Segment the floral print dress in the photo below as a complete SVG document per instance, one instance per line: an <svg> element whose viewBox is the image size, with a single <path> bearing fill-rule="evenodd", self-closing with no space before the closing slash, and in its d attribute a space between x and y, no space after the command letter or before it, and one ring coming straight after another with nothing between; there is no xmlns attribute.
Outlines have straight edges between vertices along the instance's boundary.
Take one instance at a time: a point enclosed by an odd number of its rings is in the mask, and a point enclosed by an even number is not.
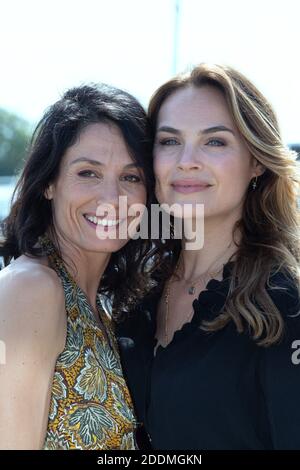
<svg viewBox="0 0 300 470"><path fill-rule="evenodd" d="M54 246L47 236L38 239L48 257L50 265L56 272L61 280L64 289L67 320L67 334L65 348L57 359L53 379L47 432L43 449L49 450L59 450L80 449L89 450L136 449L135 439L136 421L130 396L122 373L117 344L110 319L105 312L101 305L100 298L97 298L97 307L101 324L97 321L86 296L72 278Z"/></svg>

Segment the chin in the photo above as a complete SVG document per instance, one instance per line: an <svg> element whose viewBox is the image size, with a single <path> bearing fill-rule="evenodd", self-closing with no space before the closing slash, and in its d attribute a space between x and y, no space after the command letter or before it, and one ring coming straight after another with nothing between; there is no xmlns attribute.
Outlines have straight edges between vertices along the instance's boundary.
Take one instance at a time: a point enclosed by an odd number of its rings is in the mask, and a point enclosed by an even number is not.
<svg viewBox="0 0 300 470"><path fill-rule="evenodd" d="M127 244L129 240L111 240L107 239L109 240L98 240L98 242L94 243L93 244L93 248L91 251L99 252L100 253L114 253L118 251L122 248Z"/></svg>
<svg viewBox="0 0 300 470"><path fill-rule="evenodd" d="M165 208L165 212L169 213L173 216L180 219L187 219L197 217L201 217L203 213L203 209L204 203L199 201L191 200L184 200L186 201L178 200L174 200L169 202L162 202L159 204L165 204L172 208L171 212ZM201 205L196 208L197 204Z"/></svg>

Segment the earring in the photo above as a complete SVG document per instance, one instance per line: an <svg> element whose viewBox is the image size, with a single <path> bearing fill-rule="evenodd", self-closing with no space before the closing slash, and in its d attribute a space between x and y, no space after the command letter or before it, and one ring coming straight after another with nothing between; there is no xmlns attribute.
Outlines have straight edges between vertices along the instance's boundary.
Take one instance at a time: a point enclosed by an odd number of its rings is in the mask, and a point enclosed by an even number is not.
<svg viewBox="0 0 300 470"><path fill-rule="evenodd" d="M257 177L256 175L252 183L252 189L255 190L257 186Z"/></svg>

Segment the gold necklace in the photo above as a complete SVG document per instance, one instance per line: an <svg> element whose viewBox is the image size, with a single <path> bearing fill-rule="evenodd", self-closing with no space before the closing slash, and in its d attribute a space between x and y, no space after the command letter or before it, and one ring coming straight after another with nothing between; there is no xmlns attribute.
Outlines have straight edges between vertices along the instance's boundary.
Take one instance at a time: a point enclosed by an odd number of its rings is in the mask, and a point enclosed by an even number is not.
<svg viewBox="0 0 300 470"><path fill-rule="evenodd" d="M219 273L223 270L224 264L221 264L220 268L216 271L211 271L212 268L216 262L214 262L209 268L208 270L193 281L192 282L188 289L188 294L190 295L194 295L196 291L196 287L201 281L203 284L203 288L205 288L209 280L216 277ZM222 259L225 255L232 244L232 241L226 248L224 252L218 258L218 259ZM174 273L175 275L177 272L179 267L180 261L180 257L179 257Z"/></svg>
<svg viewBox="0 0 300 470"><path fill-rule="evenodd" d="M168 344L169 336L168 332L169 312L170 290L171 283L172 279L177 272L179 267L180 257L175 268L174 273L168 281L167 281L165 297L165 315L164 330L165 344ZM200 282L203 282L202 290L206 287L208 281L215 277L222 271L224 267L225 262L217 271L212 271L204 273L200 277L196 279L188 289L188 295L194 295L196 291L196 286L198 286ZM192 309L182 325L190 321L192 317L194 312L193 307ZM230 247L232 243L226 247L226 249L219 259L224 257L225 254ZM212 263L211 267L214 265Z"/></svg>
<svg viewBox="0 0 300 470"><path fill-rule="evenodd" d="M188 289L188 294L190 295L194 295L196 291L196 285L197 287L199 283L202 282L202 287L205 288L209 280L216 277L223 269L223 266L225 265L222 265L219 270L206 273L202 274L198 279L196 279Z"/></svg>
<svg viewBox="0 0 300 470"><path fill-rule="evenodd" d="M168 282L166 287L165 300L165 314L164 331L165 343L168 344L169 340L168 326L169 320L169 306L171 290L171 278ZM203 289L205 288L210 278L211 279L216 275L220 273L223 268L223 264L222 267L218 271L207 273L205 273L205 279L203 274L201 281L203 281ZM195 283L189 288L188 292L190 295L195 294L196 290L196 286L200 283L199 278L196 283ZM182 325L189 322L192 317L194 312L193 307L187 317L183 318L184 322Z"/></svg>
<svg viewBox="0 0 300 470"><path fill-rule="evenodd" d="M169 308L170 292L170 288L171 284L169 281L166 288L165 301L166 309L165 313L164 332L165 344L167 345L169 342L168 323L169 321ZM182 320L185 320L183 324L182 325L189 322L193 316L194 310L192 309L187 317ZM178 329L174 330L177 331L177 330Z"/></svg>

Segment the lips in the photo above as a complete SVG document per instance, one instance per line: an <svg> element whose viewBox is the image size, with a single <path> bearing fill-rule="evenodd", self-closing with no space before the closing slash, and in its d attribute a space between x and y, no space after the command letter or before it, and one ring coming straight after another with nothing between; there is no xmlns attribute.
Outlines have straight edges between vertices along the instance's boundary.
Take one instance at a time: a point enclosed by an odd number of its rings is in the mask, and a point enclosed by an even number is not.
<svg viewBox="0 0 300 470"><path fill-rule="evenodd" d="M202 192L208 189L213 186L210 183L203 181L188 179L183 179L179 180L176 180L171 183L172 188L177 192L184 193Z"/></svg>

